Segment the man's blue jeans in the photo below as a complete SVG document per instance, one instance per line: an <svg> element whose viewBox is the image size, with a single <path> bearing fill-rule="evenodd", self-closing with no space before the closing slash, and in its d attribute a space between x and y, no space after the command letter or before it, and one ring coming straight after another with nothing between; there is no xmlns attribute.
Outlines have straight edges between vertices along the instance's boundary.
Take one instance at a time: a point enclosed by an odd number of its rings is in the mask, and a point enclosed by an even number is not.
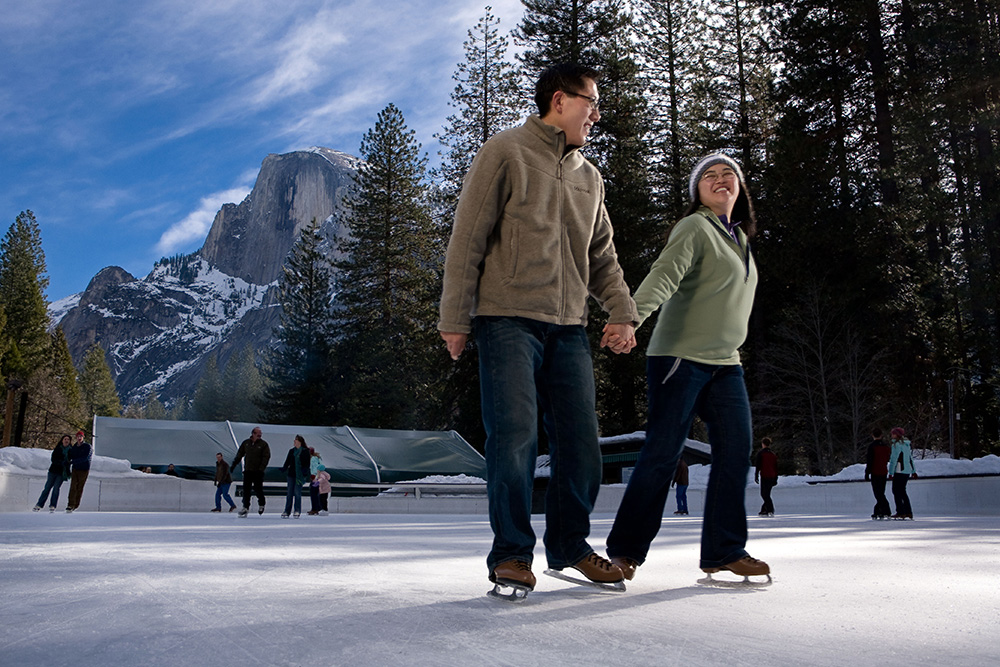
<svg viewBox="0 0 1000 667"><path fill-rule="evenodd" d="M677 511L687 514L688 512L687 495L688 485L676 485L676 497Z"/></svg>
<svg viewBox="0 0 1000 667"><path fill-rule="evenodd" d="M479 354L483 420L487 435L486 450L488 502L494 542L486 563L490 569L507 560L518 559L531 563L536 539L531 524L531 501L538 444L537 434L539 407L549 443L551 476L546 495L546 529L543 538L549 567L563 569L587 557L593 550L586 541L590 531L590 515L599 490L601 475L601 458L598 444L594 376L590 347L584 327L554 325L523 318L479 316L474 319L474 332Z"/></svg>
<svg viewBox="0 0 1000 667"><path fill-rule="evenodd" d="M738 560L746 555L747 527L745 497L752 445L751 414L741 365L708 365L674 357L650 356L647 361L649 411L646 439L628 484L607 542L609 556L633 558L641 564L645 560L651 543L659 529L670 484L695 415L700 416L707 427L712 461L705 501L700 567L716 567Z"/></svg>
<svg viewBox="0 0 1000 667"><path fill-rule="evenodd" d="M215 500L215 508L221 510L221 500L224 498L231 507L236 507L229 493L231 483L226 483L224 484L219 484L216 489Z"/></svg>

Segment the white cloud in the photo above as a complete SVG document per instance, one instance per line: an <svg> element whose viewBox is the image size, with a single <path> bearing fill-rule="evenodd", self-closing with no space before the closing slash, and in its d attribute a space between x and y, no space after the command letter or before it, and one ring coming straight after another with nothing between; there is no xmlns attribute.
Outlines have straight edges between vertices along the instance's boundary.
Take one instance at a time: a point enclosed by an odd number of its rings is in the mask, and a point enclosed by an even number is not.
<svg viewBox="0 0 1000 667"><path fill-rule="evenodd" d="M250 193L250 187L242 186L214 193L202 198L197 209L188 214L185 218L174 224L165 232L161 236L156 246L157 252L163 255L175 252L179 249L204 238L210 229L216 214L224 203L239 203Z"/></svg>
<svg viewBox="0 0 1000 667"><path fill-rule="evenodd" d="M272 72L258 79L255 85L259 90L255 97L256 104L265 106L293 94L308 90L322 83L328 75L324 73L332 52L338 47L348 42L340 27L333 26L334 20L328 11L321 11L307 22L298 26L284 37L278 49L278 61Z"/></svg>

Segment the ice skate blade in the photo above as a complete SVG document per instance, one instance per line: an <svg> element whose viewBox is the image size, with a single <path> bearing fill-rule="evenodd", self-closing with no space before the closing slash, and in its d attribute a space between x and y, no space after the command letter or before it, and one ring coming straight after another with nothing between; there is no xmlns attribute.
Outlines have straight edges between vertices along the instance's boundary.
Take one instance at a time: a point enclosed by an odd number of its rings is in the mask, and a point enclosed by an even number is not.
<svg viewBox="0 0 1000 667"><path fill-rule="evenodd" d="M719 579L714 579L711 573L706 573L705 577L696 581L699 585L711 587L745 589L762 588L770 586L772 582L770 574L764 575L767 581L751 580L748 576L744 576L743 581L738 581Z"/></svg>
<svg viewBox="0 0 1000 667"><path fill-rule="evenodd" d="M602 591L618 593L625 592L626 589L624 580L617 582L604 583L592 581L582 577L575 577L558 570L546 569L543 574L574 584L592 587Z"/></svg>
<svg viewBox="0 0 1000 667"><path fill-rule="evenodd" d="M496 583L493 589L489 591L486 596L513 603L520 603L524 601L531 589L526 586L517 586L509 584ZM511 589L511 593L504 593L503 589Z"/></svg>

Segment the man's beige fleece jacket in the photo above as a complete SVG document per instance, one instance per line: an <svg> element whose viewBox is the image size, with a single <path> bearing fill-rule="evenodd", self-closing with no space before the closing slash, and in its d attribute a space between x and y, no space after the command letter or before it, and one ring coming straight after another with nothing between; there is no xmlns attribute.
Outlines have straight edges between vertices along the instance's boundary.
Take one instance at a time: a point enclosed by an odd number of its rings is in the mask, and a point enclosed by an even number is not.
<svg viewBox="0 0 1000 667"><path fill-rule="evenodd" d="M604 204L604 185L599 171L574 148L567 152L564 132L533 115L521 126L497 134L482 146L465 178L446 258L438 329L446 332L471 333L471 318L478 315L521 317L559 325L586 325L588 293L609 313L609 323L638 322L638 314L621 271L612 239L612 229Z"/></svg>

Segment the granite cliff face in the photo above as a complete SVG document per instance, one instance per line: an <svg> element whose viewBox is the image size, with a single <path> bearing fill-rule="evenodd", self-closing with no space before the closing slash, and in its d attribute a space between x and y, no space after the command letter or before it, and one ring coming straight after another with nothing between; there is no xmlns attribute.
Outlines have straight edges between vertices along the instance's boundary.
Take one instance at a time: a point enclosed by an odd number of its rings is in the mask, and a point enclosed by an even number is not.
<svg viewBox="0 0 1000 667"><path fill-rule="evenodd" d="M314 218L321 221L325 237L332 242L342 233L334 219L343 196L353 182L357 159L327 148L314 149L266 157L252 192L239 204L225 204L218 213L202 248L191 255L161 260L145 278L137 279L119 267L108 267L97 273L83 293L55 302L49 310L54 324L63 327L73 358L79 363L94 341L104 347L119 393L125 402L141 399L152 390L166 403L193 393L208 355L215 355L221 369L232 354L251 344L258 353L270 345L280 314L276 285L283 263L302 229Z"/></svg>
<svg viewBox="0 0 1000 667"><path fill-rule="evenodd" d="M324 221L337 209L343 196L352 183L357 160L348 155L327 149L312 149L312 151L269 156L264 160L254 188L250 195L239 205L227 204L219 211L199 255L219 271L254 284L269 284L279 277L284 260L302 229L314 218Z"/></svg>

